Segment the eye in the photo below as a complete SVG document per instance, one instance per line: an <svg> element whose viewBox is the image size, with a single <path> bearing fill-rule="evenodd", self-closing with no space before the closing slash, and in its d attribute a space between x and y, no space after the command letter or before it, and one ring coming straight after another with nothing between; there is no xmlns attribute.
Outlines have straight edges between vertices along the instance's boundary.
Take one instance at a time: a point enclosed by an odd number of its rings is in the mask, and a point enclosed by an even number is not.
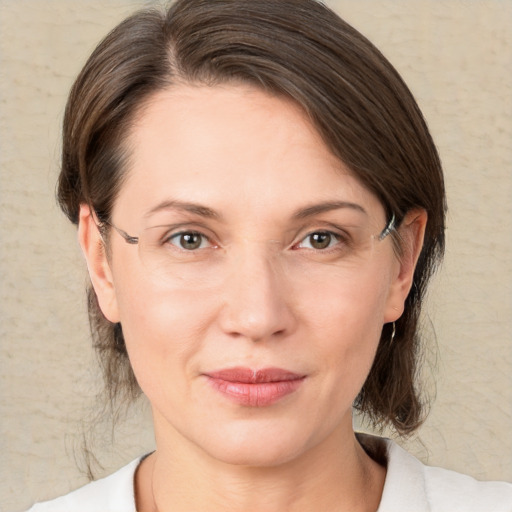
<svg viewBox="0 0 512 512"><path fill-rule="evenodd" d="M294 246L294 248L302 248L318 250L323 250L328 249L342 242L343 241L341 236L332 232L328 231L319 231L308 234L304 239Z"/></svg>
<svg viewBox="0 0 512 512"><path fill-rule="evenodd" d="M169 237L166 241L182 250L191 251L208 247L212 245L209 239L204 235L198 232L191 231L187 232L183 232L177 233Z"/></svg>

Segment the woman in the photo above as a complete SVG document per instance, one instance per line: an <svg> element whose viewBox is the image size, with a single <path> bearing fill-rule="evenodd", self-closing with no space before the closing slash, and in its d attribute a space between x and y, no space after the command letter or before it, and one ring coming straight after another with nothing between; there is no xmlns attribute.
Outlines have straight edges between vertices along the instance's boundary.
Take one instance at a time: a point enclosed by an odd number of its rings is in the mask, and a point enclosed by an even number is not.
<svg viewBox="0 0 512 512"><path fill-rule="evenodd" d="M66 112L59 203L76 225L92 283L89 298L91 325L112 393L136 394L140 386L152 406L157 450L114 474L57 500L35 506L33 510L191 511L196 510L312 510L333 511L512 510L512 485L481 482L448 471L425 467L389 440L353 434L353 404L376 425L392 425L401 435L413 432L425 417L415 380L419 345L417 325L426 285L444 250L444 188L439 158L416 103L395 70L366 39L319 3L309 0L219 1L181 0L164 13L140 12L119 25L95 50L73 87Z"/></svg>

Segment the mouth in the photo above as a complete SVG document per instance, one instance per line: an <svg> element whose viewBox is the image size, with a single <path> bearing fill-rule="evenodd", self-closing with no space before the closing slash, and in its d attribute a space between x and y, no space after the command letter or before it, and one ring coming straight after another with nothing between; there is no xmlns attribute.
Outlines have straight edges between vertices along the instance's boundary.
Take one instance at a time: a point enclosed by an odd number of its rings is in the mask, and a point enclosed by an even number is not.
<svg viewBox="0 0 512 512"><path fill-rule="evenodd" d="M278 368L268 368L256 370L242 367L234 367L204 374L212 388L219 392L231 401L243 406L254 407L261 407L270 405L295 392L302 384L306 376Z"/></svg>

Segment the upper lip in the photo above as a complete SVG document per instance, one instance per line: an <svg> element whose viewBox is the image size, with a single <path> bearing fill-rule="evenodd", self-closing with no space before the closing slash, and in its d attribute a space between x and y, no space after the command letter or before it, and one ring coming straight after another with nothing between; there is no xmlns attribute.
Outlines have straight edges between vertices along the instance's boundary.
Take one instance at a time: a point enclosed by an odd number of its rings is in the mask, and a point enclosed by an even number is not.
<svg viewBox="0 0 512 512"><path fill-rule="evenodd" d="M254 384L275 382L297 380L305 377L305 375L296 373L288 370L273 367L271 368L253 369L244 367L233 367L205 373L205 375L211 378L223 380L229 382L234 382Z"/></svg>

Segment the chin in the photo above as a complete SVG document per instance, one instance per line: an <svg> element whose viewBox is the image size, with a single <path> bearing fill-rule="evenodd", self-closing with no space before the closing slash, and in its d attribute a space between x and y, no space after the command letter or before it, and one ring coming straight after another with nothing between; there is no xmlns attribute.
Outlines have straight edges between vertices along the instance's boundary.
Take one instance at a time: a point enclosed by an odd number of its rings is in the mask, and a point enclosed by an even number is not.
<svg viewBox="0 0 512 512"><path fill-rule="evenodd" d="M305 432L297 432L285 425L270 425L257 421L250 425L231 425L220 431L210 433L204 441L202 448L209 456L223 463L240 466L261 467L269 467L282 465L294 459L307 449L308 437Z"/></svg>

